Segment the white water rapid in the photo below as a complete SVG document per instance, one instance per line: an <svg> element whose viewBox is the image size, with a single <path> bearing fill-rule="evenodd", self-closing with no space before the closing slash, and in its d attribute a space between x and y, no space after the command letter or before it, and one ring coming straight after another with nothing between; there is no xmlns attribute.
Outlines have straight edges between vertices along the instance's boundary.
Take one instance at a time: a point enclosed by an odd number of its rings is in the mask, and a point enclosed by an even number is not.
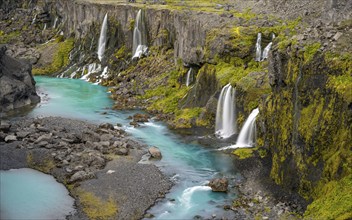
<svg viewBox="0 0 352 220"><path fill-rule="evenodd" d="M98 52L97 50L98 58L101 62L104 55L106 44L107 27L107 15L106 13L102 24L101 29L98 45Z"/></svg>
<svg viewBox="0 0 352 220"><path fill-rule="evenodd" d="M219 97L217 108L216 118L215 133L218 136L222 138L228 138L234 134L236 132L237 128L236 119L235 98L235 89L229 84L227 84L222 90Z"/></svg>

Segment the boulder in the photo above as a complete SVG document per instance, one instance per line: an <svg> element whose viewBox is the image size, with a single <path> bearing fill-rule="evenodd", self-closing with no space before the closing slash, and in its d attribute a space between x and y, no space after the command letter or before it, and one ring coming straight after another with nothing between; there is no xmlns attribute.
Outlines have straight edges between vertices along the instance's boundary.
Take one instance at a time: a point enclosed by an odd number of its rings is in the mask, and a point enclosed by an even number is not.
<svg viewBox="0 0 352 220"><path fill-rule="evenodd" d="M136 122L142 123L144 122L148 122L150 117L146 114L136 113L138 114L133 115L133 121Z"/></svg>
<svg viewBox="0 0 352 220"><path fill-rule="evenodd" d="M7 49L5 45L0 45L0 112L5 112L32 104L38 103L40 101L40 97L37 94L35 88L35 82L31 73L31 65L23 61L17 60L5 54Z"/></svg>
<svg viewBox="0 0 352 220"><path fill-rule="evenodd" d="M83 171L79 171L73 174L70 179L69 182L72 183L79 181L81 181L95 177L93 176L95 175L91 172L87 172L82 170Z"/></svg>
<svg viewBox="0 0 352 220"><path fill-rule="evenodd" d="M116 150L116 154L119 155L125 156L128 155L129 150L126 148L119 148Z"/></svg>
<svg viewBox="0 0 352 220"><path fill-rule="evenodd" d="M208 185L211 187L213 192L227 192L228 184L228 180L225 178L215 178L210 181Z"/></svg>
<svg viewBox="0 0 352 220"><path fill-rule="evenodd" d="M18 138L14 135L7 135L4 140L6 141L4 142L10 142L18 140L16 139Z"/></svg>
<svg viewBox="0 0 352 220"><path fill-rule="evenodd" d="M112 124L108 123L103 123L99 125L99 128L111 130L114 130L114 126Z"/></svg>
<svg viewBox="0 0 352 220"><path fill-rule="evenodd" d="M156 147L151 147L148 149L149 155L150 153L150 158L157 159L161 159L162 157L160 150Z"/></svg>
<svg viewBox="0 0 352 220"><path fill-rule="evenodd" d="M0 124L0 131L7 132L10 130L11 124L5 121L1 121Z"/></svg>

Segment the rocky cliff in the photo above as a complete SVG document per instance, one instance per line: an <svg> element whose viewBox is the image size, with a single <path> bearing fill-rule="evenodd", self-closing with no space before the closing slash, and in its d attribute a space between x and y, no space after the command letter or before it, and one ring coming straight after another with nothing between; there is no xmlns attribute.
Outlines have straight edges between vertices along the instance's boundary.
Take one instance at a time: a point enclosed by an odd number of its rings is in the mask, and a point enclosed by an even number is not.
<svg viewBox="0 0 352 220"><path fill-rule="evenodd" d="M40 97L37 95L35 87L35 82L32 76L31 71L31 65L25 62L14 59L9 56L5 54L6 50L6 46L0 44L0 106L0 110L1 114L6 113L7 111L15 109L29 105L38 103L40 101Z"/></svg>
<svg viewBox="0 0 352 220"><path fill-rule="evenodd" d="M34 58L38 52L41 58L33 59L34 72L38 74L51 74L74 78L85 76L88 80L110 86L116 109L142 108L156 114L175 128L201 126L213 128L218 97L222 87L230 82L236 89L237 123L241 126L251 110L259 106L260 113L257 120L258 132L255 151L272 161L271 178L277 183L290 190L297 192L312 204L307 208L306 217L345 218L351 217L349 201L352 195L342 185L351 185L351 164L352 80L351 69L352 33L351 10L352 4L350 0L316 0L312 1L304 0L287 1L277 0L251 1L230 0L220 4L209 1L193 3L189 1L169 1L165 4L128 4L124 2L51 0L53 1L34 1L20 10L25 16L25 21L20 27L21 33L13 34L13 25L18 28L19 18L15 16L13 20L6 19L1 22L5 43L21 45L17 39L29 40L36 39L33 53L22 53ZM148 56L132 61L133 30L137 13L141 8L145 25L145 35L149 49ZM100 28L106 13L108 17L107 45L103 60L99 61L96 54ZM262 47L274 43L268 58L262 62L254 61L257 33L262 33ZM186 86L186 77L191 68L193 73L190 86ZM7 6L7 17L11 16L13 6ZM21 56L16 46L12 50L13 55Z"/></svg>

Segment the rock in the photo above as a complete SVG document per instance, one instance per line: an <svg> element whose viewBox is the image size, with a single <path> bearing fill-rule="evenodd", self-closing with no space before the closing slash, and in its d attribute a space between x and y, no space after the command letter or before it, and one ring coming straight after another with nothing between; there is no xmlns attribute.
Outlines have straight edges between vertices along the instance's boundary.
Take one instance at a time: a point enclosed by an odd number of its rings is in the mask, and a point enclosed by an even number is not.
<svg viewBox="0 0 352 220"><path fill-rule="evenodd" d="M133 118L133 122L140 122L138 123L148 122L150 117L146 114L136 113L138 114L133 115L132 120Z"/></svg>
<svg viewBox="0 0 352 220"><path fill-rule="evenodd" d="M145 214L144 218L154 218L154 215L150 213L146 213L148 214Z"/></svg>
<svg viewBox="0 0 352 220"><path fill-rule="evenodd" d="M192 218L195 220L200 220L205 219L203 217L199 215L196 215Z"/></svg>
<svg viewBox="0 0 352 220"><path fill-rule="evenodd" d="M30 133L31 132L17 132L16 134L18 138L23 138L27 137Z"/></svg>
<svg viewBox="0 0 352 220"><path fill-rule="evenodd" d="M154 159L161 159L162 157L160 150L156 147L150 147L148 150L149 154L150 152L150 157Z"/></svg>
<svg viewBox="0 0 352 220"><path fill-rule="evenodd" d="M100 124L99 127L100 128L111 130L114 130L114 126L112 124L108 123L102 123L104 124Z"/></svg>
<svg viewBox="0 0 352 220"><path fill-rule="evenodd" d="M140 126L137 122L133 121L129 123L131 125L135 127L139 127Z"/></svg>
<svg viewBox="0 0 352 220"><path fill-rule="evenodd" d="M7 132L10 130L11 124L5 121L1 121L0 124L0 131Z"/></svg>
<svg viewBox="0 0 352 220"><path fill-rule="evenodd" d="M17 141L17 137L14 135L7 135L4 140L6 141L4 142L8 142Z"/></svg>
<svg viewBox="0 0 352 220"><path fill-rule="evenodd" d="M48 134L41 135L39 138L38 136L38 138L35 142L35 143L39 143L43 141L49 142L51 139L52 138L52 134L50 133Z"/></svg>
<svg viewBox="0 0 352 220"><path fill-rule="evenodd" d="M118 148L116 152L117 155L124 155L122 156L128 155L129 151L127 148Z"/></svg>
<svg viewBox="0 0 352 220"><path fill-rule="evenodd" d="M217 179L212 179L209 183L208 185L211 187L213 192L227 192L228 184L228 180L225 178L215 178Z"/></svg>
<svg viewBox="0 0 352 220"><path fill-rule="evenodd" d="M224 210L230 210L231 208L231 206L229 205L224 205L223 209L224 207Z"/></svg>
<svg viewBox="0 0 352 220"><path fill-rule="evenodd" d="M37 143L37 146L40 147L44 147L49 144L48 143L47 141L40 141L41 142Z"/></svg>
<svg viewBox="0 0 352 220"><path fill-rule="evenodd" d="M109 141L115 136L111 134L104 134L100 136L100 140L103 141Z"/></svg>
<svg viewBox="0 0 352 220"><path fill-rule="evenodd" d="M333 37L333 40L337 41L343 34L341 32L337 32Z"/></svg>
<svg viewBox="0 0 352 220"><path fill-rule="evenodd" d="M105 173L108 174L116 173L115 172L115 170L109 170Z"/></svg>
<svg viewBox="0 0 352 220"><path fill-rule="evenodd" d="M6 46L2 45L0 47L0 108L0 112L4 112L32 104L38 103L40 101L40 97L37 94L35 88L35 82L31 73L31 65L23 61L17 60L5 54L6 50L7 50Z"/></svg>
<svg viewBox="0 0 352 220"><path fill-rule="evenodd" d="M81 181L92 178L95 176L92 172L81 171L77 171L79 172L74 173L71 177L69 181L71 183L78 182L76 181Z"/></svg>

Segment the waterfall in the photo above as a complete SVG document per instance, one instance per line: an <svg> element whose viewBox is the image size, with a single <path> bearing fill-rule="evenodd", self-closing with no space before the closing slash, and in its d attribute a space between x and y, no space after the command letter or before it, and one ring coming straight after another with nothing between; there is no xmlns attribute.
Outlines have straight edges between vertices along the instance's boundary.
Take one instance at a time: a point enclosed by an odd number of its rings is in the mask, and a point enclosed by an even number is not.
<svg viewBox="0 0 352 220"><path fill-rule="evenodd" d="M47 26L47 24L45 22L42 32L44 32L46 30Z"/></svg>
<svg viewBox="0 0 352 220"><path fill-rule="evenodd" d="M255 143L256 129L256 125L255 120L256 122L256 117L259 113L259 109L257 108L253 110L246 120L243 126L237 139L236 144L228 147L224 147L219 149L220 150L232 149L239 148L246 148L253 147L253 146Z"/></svg>
<svg viewBox="0 0 352 220"><path fill-rule="evenodd" d="M55 29L58 21L58 17L56 17L54 21L53 27L51 28Z"/></svg>
<svg viewBox="0 0 352 220"><path fill-rule="evenodd" d="M105 50L106 42L107 26L107 15L106 13L102 24L101 29L98 45L98 49L97 53L98 55L98 59L101 61L103 57Z"/></svg>
<svg viewBox="0 0 352 220"><path fill-rule="evenodd" d="M192 81L192 76L193 70L191 67L187 73L186 84L187 88L190 84L191 82L192 84L193 79Z"/></svg>
<svg viewBox="0 0 352 220"><path fill-rule="evenodd" d="M148 47L146 46L146 42L145 31L144 22L142 14L142 10L140 9L137 14L135 21L133 36L133 48L132 52L133 56L132 59L136 58L140 58L142 55L147 53Z"/></svg>
<svg viewBox="0 0 352 220"><path fill-rule="evenodd" d="M261 61L261 53L262 55L261 48L261 42L262 34L260 33L259 32L257 36L256 47L256 56L255 61Z"/></svg>
<svg viewBox="0 0 352 220"><path fill-rule="evenodd" d="M37 15L36 13L33 19L31 24L34 24L36 21Z"/></svg>
<svg viewBox="0 0 352 220"><path fill-rule="evenodd" d="M272 45L272 42L270 42L265 48L262 55L262 59L261 60L263 61L268 58L268 55Z"/></svg>
<svg viewBox="0 0 352 220"><path fill-rule="evenodd" d="M217 107L216 120L215 130L215 134L222 138L227 138L231 136L236 132L237 128L236 120L235 97L235 89L229 84L227 84L222 90L220 94Z"/></svg>

